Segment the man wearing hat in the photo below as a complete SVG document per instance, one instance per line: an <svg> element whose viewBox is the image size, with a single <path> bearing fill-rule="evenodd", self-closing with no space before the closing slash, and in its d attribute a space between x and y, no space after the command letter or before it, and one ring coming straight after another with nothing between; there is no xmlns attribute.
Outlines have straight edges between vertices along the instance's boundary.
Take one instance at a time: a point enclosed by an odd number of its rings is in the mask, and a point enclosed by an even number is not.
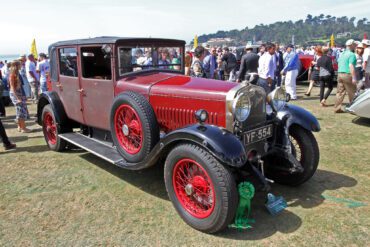
<svg viewBox="0 0 370 247"><path fill-rule="evenodd" d="M365 88L370 88L370 46L370 40L366 39L365 39L361 41L364 48L363 59L363 69L365 72L364 79L365 77L364 84Z"/></svg>
<svg viewBox="0 0 370 247"><path fill-rule="evenodd" d="M286 48L286 52L284 55L284 67L281 73L286 75L285 79L285 83L286 91L290 96L292 100L296 100L297 99L296 90L296 79L298 75L298 71L299 65L298 60L299 60L298 56L294 51L294 46L290 44Z"/></svg>
<svg viewBox="0 0 370 247"><path fill-rule="evenodd" d="M241 63L238 77L237 81L240 82L245 80L249 81L254 72L254 79L252 79L251 83L256 84L256 83L258 79L258 63L259 57L257 54L253 53L253 46L251 45L246 45L246 54L243 55L241 59Z"/></svg>
<svg viewBox="0 0 370 247"><path fill-rule="evenodd" d="M334 113L342 113L343 111L341 107L343 101L346 93L347 92L349 98L349 102L352 102L356 91L356 85L357 81L355 73L355 68L357 60L355 55L353 51L354 51L356 45L354 40L352 38L346 42L346 49L341 55L338 61L338 80L336 97L336 101L334 107Z"/></svg>

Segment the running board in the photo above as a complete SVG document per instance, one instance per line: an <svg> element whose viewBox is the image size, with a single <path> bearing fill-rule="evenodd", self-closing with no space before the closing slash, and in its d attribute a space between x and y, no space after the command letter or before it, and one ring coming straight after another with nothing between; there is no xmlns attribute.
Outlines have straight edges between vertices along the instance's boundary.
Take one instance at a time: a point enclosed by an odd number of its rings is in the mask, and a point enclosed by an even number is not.
<svg viewBox="0 0 370 247"><path fill-rule="evenodd" d="M118 152L115 148L107 145L92 138L86 136L79 133L71 132L73 133L66 133L57 135L62 139L70 143L91 153L113 164L123 168L127 168L127 163Z"/></svg>

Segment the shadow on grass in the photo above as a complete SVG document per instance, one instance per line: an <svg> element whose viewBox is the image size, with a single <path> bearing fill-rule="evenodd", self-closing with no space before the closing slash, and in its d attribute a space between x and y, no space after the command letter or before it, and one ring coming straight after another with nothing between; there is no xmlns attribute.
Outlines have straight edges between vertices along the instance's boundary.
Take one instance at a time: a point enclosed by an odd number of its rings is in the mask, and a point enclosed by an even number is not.
<svg viewBox="0 0 370 247"><path fill-rule="evenodd" d="M356 118L352 120L352 123L356 124L361 126L370 127L370 119L361 117L356 117Z"/></svg>
<svg viewBox="0 0 370 247"><path fill-rule="evenodd" d="M301 98L298 100L307 101L318 101L319 102L320 97L316 96L312 96L308 97L306 96Z"/></svg>
<svg viewBox="0 0 370 247"><path fill-rule="evenodd" d="M300 217L289 211L289 207L295 207L300 206L304 208L311 208L316 207L323 203L325 199L322 195L326 190L335 190L344 187L352 187L356 185L357 181L351 177L329 171L317 170L317 171L313 178L304 184L298 187L291 187L274 184L271 192L276 195L282 195L288 203L288 209L276 216L271 216L264 207L265 199L264 193L257 194L252 203L252 216L256 221L252 229L240 232L232 229L228 229L218 234L217 237L240 240L254 240L263 239L272 235L278 232L285 233L291 233L297 230L302 225L302 221Z"/></svg>
<svg viewBox="0 0 370 247"><path fill-rule="evenodd" d="M118 167L99 158L91 154L87 153L80 156L80 157L121 179L130 184L140 189L145 192L157 197L165 200L169 200L165 187L164 180L164 162L159 162L155 165L146 169L136 171L128 170Z"/></svg>
<svg viewBox="0 0 370 247"><path fill-rule="evenodd" d="M17 146L17 148L12 150L7 151L6 153L18 153L23 152L38 153L43 152L50 151L50 150L47 145L35 145L37 146L33 146L21 147ZM13 140L13 139L14 138L10 139Z"/></svg>
<svg viewBox="0 0 370 247"><path fill-rule="evenodd" d="M8 138L13 142L17 143L26 141L30 139L34 139L43 138L43 136L12 136Z"/></svg>
<svg viewBox="0 0 370 247"><path fill-rule="evenodd" d="M324 202L323 193L328 190L335 190L344 187L352 187L356 185L357 181L351 177L329 171L322 170L318 170L313 178L301 186L297 187L291 187L274 184L271 192L276 195L282 195L288 203L288 209L276 216L271 216L267 211L264 206L266 194L262 192L257 193L253 201L252 217L256 222L251 229L242 232L232 229L227 229L215 236L222 238L241 240L255 240L264 239L279 232L284 233L292 233L299 229L302 224L302 219L294 213L290 212L289 207L296 207L311 208L316 207ZM136 171L126 170L115 166L91 154L87 153L81 155L82 158L145 192L165 200L169 200L165 188L163 176L163 162L160 162L156 165L147 169Z"/></svg>

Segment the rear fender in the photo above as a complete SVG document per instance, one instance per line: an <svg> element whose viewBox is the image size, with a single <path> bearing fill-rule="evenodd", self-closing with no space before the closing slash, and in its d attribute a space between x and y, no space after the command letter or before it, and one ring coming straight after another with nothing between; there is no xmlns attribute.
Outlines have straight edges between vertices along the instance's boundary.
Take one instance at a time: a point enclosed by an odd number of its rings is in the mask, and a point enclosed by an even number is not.
<svg viewBox="0 0 370 247"><path fill-rule="evenodd" d="M50 104L52 109L53 109L55 120L56 121L58 126L62 125L67 127L67 126L71 125L71 121L68 118L62 103L57 93L53 92L45 92L40 95L40 96L37 107L37 123L42 126L42 112L45 105Z"/></svg>

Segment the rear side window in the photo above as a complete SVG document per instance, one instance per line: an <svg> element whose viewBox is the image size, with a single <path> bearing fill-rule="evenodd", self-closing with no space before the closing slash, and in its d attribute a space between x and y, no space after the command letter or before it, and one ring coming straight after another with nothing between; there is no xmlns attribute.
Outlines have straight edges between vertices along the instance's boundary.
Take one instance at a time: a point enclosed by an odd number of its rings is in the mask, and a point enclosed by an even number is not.
<svg viewBox="0 0 370 247"><path fill-rule="evenodd" d="M77 49L75 48L63 48L59 49L59 67L60 75L62 75L72 77L78 77L77 60Z"/></svg>
<svg viewBox="0 0 370 247"><path fill-rule="evenodd" d="M81 70L82 76L85 78L99 79L106 80L111 80L112 76L111 67L111 60L109 56L105 56L102 50L101 46L97 47L81 47L81 66L82 64Z"/></svg>

